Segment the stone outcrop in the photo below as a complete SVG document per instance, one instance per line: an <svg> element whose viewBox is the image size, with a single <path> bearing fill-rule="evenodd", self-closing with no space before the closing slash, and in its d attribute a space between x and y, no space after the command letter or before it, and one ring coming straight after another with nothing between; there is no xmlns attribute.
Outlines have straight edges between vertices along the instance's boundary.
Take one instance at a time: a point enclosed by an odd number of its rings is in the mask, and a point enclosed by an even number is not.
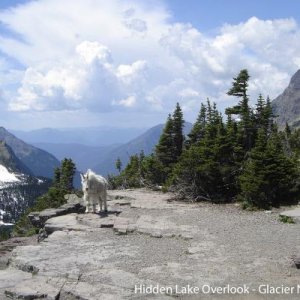
<svg viewBox="0 0 300 300"><path fill-rule="evenodd" d="M173 195L143 190L125 191L111 191L107 214L81 214L73 213L48 219L45 223L45 228L49 234L47 238L38 244L16 247L11 254L8 268L0 272L0 300L17 299L94 300L105 299L111 300L126 299L138 300L147 299L212 299L212 295L197 294L194 298L176 295L175 285L182 287L191 286L200 287L206 284L213 286L225 286L229 283L234 286L246 284L255 289L264 281L276 285L292 286L299 284L299 272L291 258L300 243L299 228L297 224L292 225L284 224L278 221L279 211L269 214L262 211L252 212L244 211L233 205L193 204L172 201ZM167 286L173 289L173 293L147 294L135 290L137 286ZM261 295L253 294L251 299L261 299ZM299 295L291 295L290 299L298 299ZM231 295L226 296L219 299L232 299Z"/></svg>
<svg viewBox="0 0 300 300"><path fill-rule="evenodd" d="M85 209L82 198L79 198L77 195L73 194L69 194L64 196L67 201L67 203L63 205L58 208L54 208L46 209L40 212L31 212L28 216L29 219L31 223L35 226L39 228L43 228L44 227L47 220L54 217L66 215L72 213L84 213Z"/></svg>
<svg viewBox="0 0 300 300"><path fill-rule="evenodd" d="M288 86L281 95L272 101L272 105L273 111L277 116L276 120L278 124L281 128L285 126L286 122L290 125L294 127L300 127L300 70L298 70L292 77L290 82Z"/></svg>

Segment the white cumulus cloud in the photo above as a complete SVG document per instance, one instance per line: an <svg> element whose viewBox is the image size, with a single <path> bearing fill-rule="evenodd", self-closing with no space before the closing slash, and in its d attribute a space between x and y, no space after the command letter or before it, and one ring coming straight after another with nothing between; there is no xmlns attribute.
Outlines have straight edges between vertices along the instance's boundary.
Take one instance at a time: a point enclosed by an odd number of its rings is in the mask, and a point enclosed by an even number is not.
<svg viewBox="0 0 300 300"><path fill-rule="evenodd" d="M158 113L167 113L174 109L175 103L179 101L190 119L196 115L202 101L209 97L220 104L222 109L236 101L225 95L233 78L241 69L247 68L251 76L249 91L253 100L260 93L274 97L280 93L287 84L290 77L300 66L300 27L293 19L262 20L254 17L239 24L226 24L218 30L215 35L208 35L189 24L171 23L168 9L157 2L152 6L141 1L97 0L37 0L6 10L0 11L0 21L13 35L0 36L0 49L6 56L22 65L14 69L0 63L0 78L7 74L2 90L6 90L2 95L9 110L24 113L60 111L85 111L85 113L95 114L119 112L123 109L135 113L140 122L149 118L144 117Z"/></svg>

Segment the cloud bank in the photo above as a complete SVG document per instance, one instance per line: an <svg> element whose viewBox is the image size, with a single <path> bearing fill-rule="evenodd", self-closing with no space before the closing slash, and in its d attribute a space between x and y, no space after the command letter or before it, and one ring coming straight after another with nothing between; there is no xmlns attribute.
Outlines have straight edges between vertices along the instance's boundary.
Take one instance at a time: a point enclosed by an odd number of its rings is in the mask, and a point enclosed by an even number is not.
<svg viewBox="0 0 300 300"><path fill-rule="evenodd" d="M243 68L247 68L251 76L250 95L255 100L259 92L275 98L287 84L290 77L300 66L300 28L294 19L261 20L253 17L240 24L225 24L213 35L208 35L195 28L190 24L172 23L168 9L158 2L152 6L137 1L63 0L39 0L15 7L0 12L1 27L5 29L0 36L0 50L2 54L0 62L0 77L2 84L0 95L2 99L1 110L6 110L25 118L26 114L31 116L44 114L55 113L60 117L64 111L71 115L76 112L84 117L99 114L104 122L119 115L120 125L124 125L128 115L134 124L140 123L146 126L150 123L162 122L165 115L173 109L178 100L184 109L187 119L193 119L197 113L201 103L208 97L222 108L232 104L234 100L225 95L233 78ZM61 125L67 125L60 119Z"/></svg>

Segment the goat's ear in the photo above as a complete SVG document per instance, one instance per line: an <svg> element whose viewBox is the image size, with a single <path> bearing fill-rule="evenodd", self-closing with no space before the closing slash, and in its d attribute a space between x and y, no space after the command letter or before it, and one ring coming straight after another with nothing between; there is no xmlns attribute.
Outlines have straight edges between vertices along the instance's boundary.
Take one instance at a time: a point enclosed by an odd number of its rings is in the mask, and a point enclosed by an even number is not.
<svg viewBox="0 0 300 300"><path fill-rule="evenodd" d="M84 181L84 175L81 173L80 172L81 181Z"/></svg>

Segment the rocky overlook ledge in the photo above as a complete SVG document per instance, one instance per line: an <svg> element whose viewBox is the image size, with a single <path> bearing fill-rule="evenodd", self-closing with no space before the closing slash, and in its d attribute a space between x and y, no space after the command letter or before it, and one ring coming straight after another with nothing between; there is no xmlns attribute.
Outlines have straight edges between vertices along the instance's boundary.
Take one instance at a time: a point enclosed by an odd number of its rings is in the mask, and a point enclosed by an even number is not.
<svg viewBox="0 0 300 300"><path fill-rule="evenodd" d="M300 271L293 265L292 256L300 253L300 245L299 224L285 224L278 221L280 209L268 214L263 211L252 212L244 211L232 204L224 205L215 205L206 203L192 204L173 201L174 195L142 190L109 191L109 214L83 214L71 213L50 218L44 224L49 236L38 244L16 247L11 254L8 267L0 272L0 299L49 299L56 300L141 299L178 299L178 295L152 294L148 295L135 291L135 287L155 285L174 287L190 285L200 287L206 284L213 286L237 285L246 284L254 288L263 283L292 286L300 283ZM215 299L213 295L201 295L201 299ZM256 293L248 299L265 299ZM220 299L232 299L231 295L225 296ZM290 299L298 299L298 295L291 295ZM187 299L199 299L199 295L194 296Z"/></svg>

